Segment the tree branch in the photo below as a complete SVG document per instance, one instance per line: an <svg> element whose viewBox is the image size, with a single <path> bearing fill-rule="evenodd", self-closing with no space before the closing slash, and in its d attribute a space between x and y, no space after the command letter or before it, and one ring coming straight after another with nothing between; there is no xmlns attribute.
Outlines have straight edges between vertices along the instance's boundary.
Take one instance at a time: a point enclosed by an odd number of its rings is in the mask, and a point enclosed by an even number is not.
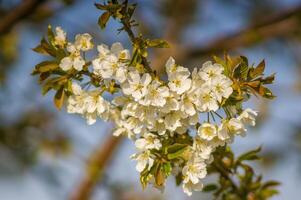
<svg viewBox="0 0 301 200"><path fill-rule="evenodd" d="M137 38L131 28L130 22L128 21L125 18L121 19L121 21L122 25L123 23L124 29L127 33L133 45L134 45L136 40L137 40ZM144 57L140 58L142 59L142 63L145 68L150 72L152 72L153 71L150 66L146 58Z"/></svg>
<svg viewBox="0 0 301 200"><path fill-rule="evenodd" d="M104 170L104 169L108 163L109 163L112 158L112 156L116 150L122 140L122 137L116 137L111 135L110 134L106 140L103 144L104 145L100 145L91 155L88 161L86 170L86 174L77 187L74 194L71 195L70 200L86 200L90 199L96 184L101 180Z"/></svg>
<svg viewBox="0 0 301 200"><path fill-rule="evenodd" d="M284 36L292 33L297 31L300 27L301 4L293 8L285 11L268 17L257 23L253 24L246 28L236 33L231 34L217 39L210 43L206 46L201 48L186 48L191 50L186 52L187 57L197 57L201 55L207 55L213 53L222 52L220 51L235 49L242 46L247 46L263 40L268 38L275 37Z"/></svg>
<svg viewBox="0 0 301 200"><path fill-rule="evenodd" d="M0 35L6 33L11 30L12 27L20 21L32 14L38 6L46 1L47 0L25 0L21 3L15 8L4 16L2 18L0 22Z"/></svg>

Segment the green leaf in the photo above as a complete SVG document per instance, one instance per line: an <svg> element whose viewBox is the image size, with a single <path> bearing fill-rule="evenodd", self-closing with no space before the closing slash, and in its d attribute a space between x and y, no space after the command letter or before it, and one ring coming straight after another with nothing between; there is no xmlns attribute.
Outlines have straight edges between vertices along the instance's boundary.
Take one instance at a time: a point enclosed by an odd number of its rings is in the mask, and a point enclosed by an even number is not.
<svg viewBox="0 0 301 200"><path fill-rule="evenodd" d="M48 26L48 30L47 37L48 35L48 40L50 43L51 44L55 43L54 42L55 35L54 34L52 30L52 29L51 25Z"/></svg>
<svg viewBox="0 0 301 200"><path fill-rule="evenodd" d="M140 173L140 182L142 186L143 189L145 189L147 185L149 178L150 172L152 171L148 170L148 165L147 165L144 170ZM155 166L154 166L150 169L152 170Z"/></svg>
<svg viewBox="0 0 301 200"><path fill-rule="evenodd" d="M110 18L110 16L111 16L109 12L104 12L99 18L98 23L102 30L103 29L105 28L107 23Z"/></svg>
<svg viewBox="0 0 301 200"><path fill-rule="evenodd" d="M205 192L210 192L214 191L218 189L218 186L215 184L207 184L209 185L205 185L202 191Z"/></svg>
<svg viewBox="0 0 301 200"><path fill-rule="evenodd" d="M247 160L258 160L259 158L259 156L257 154L261 151L261 147L256 148L258 149L252 150L241 155L237 158L237 161L241 162Z"/></svg>
<svg viewBox="0 0 301 200"><path fill-rule="evenodd" d="M263 97L269 99L273 99L277 96L274 96L271 90L267 88L262 85L260 85L259 90L259 94Z"/></svg>
<svg viewBox="0 0 301 200"><path fill-rule="evenodd" d="M264 199L267 199L277 194L279 194L279 191L274 189L266 189L261 191L261 197L262 195Z"/></svg>
<svg viewBox="0 0 301 200"><path fill-rule="evenodd" d="M233 75L236 79L237 78L244 80L247 78L248 73L249 69L247 65L243 62L239 63L234 69Z"/></svg>
<svg viewBox="0 0 301 200"><path fill-rule="evenodd" d="M161 169L161 165L158 165L157 172L156 170L155 177L155 182L157 186L162 186L164 184L165 180L165 176L163 170Z"/></svg>
<svg viewBox="0 0 301 200"><path fill-rule="evenodd" d="M250 73L249 73L251 78L253 79L259 76L263 75L263 73L265 69L265 62L263 59L258 65L256 68L252 68L250 69Z"/></svg>
<svg viewBox="0 0 301 200"><path fill-rule="evenodd" d="M50 90L55 88L57 86L57 82L60 81L61 77L54 77L49 79L45 82L45 83L42 88L42 94L44 95L48 93L49 90L50 92Z"/></svg>
<svg viewBox="0 0 301 200"><path fill-rule="evenodd" d="M156 39L152 39L154 40L148 40L147 42L147 46L157 48L168 48L170 47L168 43L169 42L164 41L166 40Z"/></svg>
<svg viewBox="0 0 301 200"><path fill-rule="evenodd" d="M94 4L96 8L102 10L106 10L108 6L96 3Z"/></svg>
<svg viewBox="0 0 301 200"><path fill-rule="evenodd" d="M275 77L275 73L271 75L262 79L261 82L264 84L272 84L274 81Z"/></svg>
<svg viewBox="0 0 301 200"><path fill-rule="evenodd" d="M166 162L168 163L163 163L163 169L166 176L169 176L171 172L172 168L171 164L169 163L171 162Z"/></svg>
<svg viewBox="0 0 301 200"><path fill-rule="evenodd" d="M132 17L136 8L137 4L131 4L133 5L129 5L128 8L128 14L130 18Z"/></svg>
<svg viewBox="0 0 301 200"><path fill-rule="evenodd" d="M48 55L50 55L54 57L56 57L56 52L54 48L47 42L45 38L44 37L41 41L41 44L40 42L41 48L42 48L46 51Z"/></svg>
<svg viewBox="0 0 301 200"><path fill-rule="evenodd" d="M46 73L41 73L40 75L39 82L40 84L45 80L51 75L49 72L44 72Z"/></svg>
<svg viewBox="0 0 301 200"><path fill-rule="evenodd" d="M174 159L180 157L185 150L186 150L187 144L181 144L177 143L175 144L174 144L168 147L167 150L168 155L167 156L168 159Z"/></svg>
<svg viewBox="0 0 301 200"><path fill-rule="evenodd" d="M50 55L48 53L41 44L40 44L35 47L31 49L37 53L39 53L45 55Z"/></svg>
<svg viewBox="0 0 301 200"><path fill-rule="evenodd" d="M279 186L281 184L279 182L275 181L269 181L265 182L262 186L263 190L264 189L271 187Z"/></svg>
<svg viewBox="0 0 301 200"><path fill-rule="evenodd" d="M61 87L56 93L54 97L54 103L57 109L60 110L61 110L62 106L63 106L65 93L64 91L64 87Z"/></svg>
<svg viewBox="0 0 301 200"><path fill-rule="evenodd" d="M52 61L44 61L36 65L35 70L34 69L33 74L40 73L42 73L52 71L57 69L58 68L58 64L56 62Z"/></svg>
<svg viewBox="0 0 301 200"><path fill-rule="evenodd" d="M244 56L240 56L241 59L243 63L247 66L249 66L248 58Z"/></svg>
<svg viewBox="0 0 301 200"><path fill-rule="evenodd" d="M179 173L175 176L176 182L177 187L178 186L182 183L183 179L183 176L181 172Z"/></svg>

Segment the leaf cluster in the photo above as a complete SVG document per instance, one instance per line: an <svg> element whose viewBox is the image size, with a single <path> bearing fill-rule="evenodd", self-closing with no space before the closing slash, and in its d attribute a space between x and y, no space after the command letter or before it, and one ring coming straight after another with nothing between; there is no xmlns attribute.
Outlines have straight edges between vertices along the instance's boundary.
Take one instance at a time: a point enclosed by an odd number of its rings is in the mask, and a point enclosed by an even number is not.
<svg viewBox="0 0 301 200"><path fill-rule="evenodd" d="M265 200L277 194L278 194L278 190L274 188L280 184L275 181L271 180L267 181L263 181L261 175L256 175L253 168L248 163L248 161L258 160L261 157L257 154L261 151L261 147L244 153L237 157L235 157L233 153L229 147L223 147L218 149L214 154L214 159L213 163L209 166L209 174L218 174L218 184L209 184L205 186L203 191L208 192L213 192L215 199L232 200L239 200L243 199L250 200Z"/></svg>
<svg viewBox="0 0 301 200"><path fill-rule="evenodd" d="M184 165L187 158L186 154L189 150L189 146L191 146L193 141L191 136L187 133L186 133L182 135L175 135L174 137L167 139L163 139L161 142L163 147L159 150L154 150L156 149L151 150L151 153L156 156L153 166L150 169L147 167L141 172L140 177L140 181L143 188L145 188L149 182L151 178L154 178L154 184L156 187L160 187L164 186L166 178L171 174L172 169L176 167L175 164L176 163ZM182 182L182 177L180 172L176 177L177 186Z"/></svg>
<svg viewBox="0 0 301 200"><path fill-rule="evenodd" d="M252 95L256 96L260 96L264 98L271 99L275 98L274 93L273 95L272 91L265 85L272 84L275 78L275 74L270 75L266 77L264 76L265 64L264 60L260 62L257 66L249 65L248 59L243 56L235 57L231 57L225 53L224 59L215 56L213 57L215 61L223 66L225 70L224 72L226 76L228 76L233 82L233 88L234 90L231 96L224 102L225 106L232 105L240 105L243 101L247 101Z"/></svg>

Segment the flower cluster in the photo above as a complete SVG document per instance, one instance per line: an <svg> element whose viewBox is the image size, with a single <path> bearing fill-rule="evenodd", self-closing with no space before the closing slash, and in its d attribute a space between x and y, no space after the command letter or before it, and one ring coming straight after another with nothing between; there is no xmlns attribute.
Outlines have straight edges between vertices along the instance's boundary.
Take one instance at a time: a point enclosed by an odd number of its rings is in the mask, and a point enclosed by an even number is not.
<svg viewBox="0 0 301 200"><path fill-rule="evenodd" d="M248 108L236 117L220 120L220 125L211 123L209 121L201 122L200 117L201 113L213 113L218 116L217 112L224 102L233 92L231 79L223 74L224 68L219 64L208 61L199 70L195 68L191 74L187 68L177 65L172 57L166 63L167 82L149 73L139 71L135 68L128 65L130 58L129 50L123 48L120 43L114 43L110 48L104 44L97 46L99 54L92 62L94 74L102 77L105 82L113 80L120 85L120 94L110 103L102 98L102 92L98 90L88 91L83 90L76 82L72 84L72 94L68 99L67 112L80 114L87 119L88 124L93 124L98 117L107 120L113 120L116 124L115 137L123 134L134 140L138 151L132 158L137 161L137 171L141 172L146 169L151 170L156 159L156 155L151 152L155 150L160 150L162 146L162 141L174 136L196 131L192 145L187 149L186 162L182 170L183 178L183 190L191 196L191 191L201 189L201 181L206 175L206 167L212 160L211 154L215 148L231 141L235 135L244 134L246 124L255 125L255 117L257 113ZM68 43L67 50L71 55L62 59L60 66L64 71L73 68L80 71L85 63L80 56L80 50L84 51L92 49L91 36L87 34L77 35L74 44ZM56 40L58 44L63 42L58 32Z"/></svg>
<svg viewBox="0 0 301 200"><path fill-rule="evenodd" d="M86 61L85 52L93 49L94 45L91 37L88 33L76 35L74 43L67 41L66 33L59 27L57 27L50 45L59 52L63 52L63 56L59 54L59 67L62 71L63 76L59 78L53 78L51 83L60 88L55 96L61 97L63 92L67 89L67 112L79 114L85 118L88 124L94 124L97 119L110 120L116 125L113 135L117 136L124 135L134 141L137 151L131 158L137 161L136 170L140 172L142 184L153 183L158 187L164 187L164 180L171 174L180 177L184 192L191 196L192 191L202 190L202 179L206 177L208 165L213 161L213 152L219 147L231 143L236 135L245 135L247 125L254 126L257 113L249 108L243 109L241 105L242 101L241 97L243 92L240 85L247 87L255 86L247 82L249 75L252 82L258 75L254 74L255 69L246 67L249 72L245 78L237 77L235 71L245 65L238 65L229 74L229 67L219 62L206 61L200 68L194 68L192 72L187 68L178 65L172 57L168 59L165 66L166 70L166 77L161 77L134 64L135 55L131 56L129 50L123 48L122 43L115 43L110 47L104 44L97 46L98 55L90 61ZM90 77L91 81L80 86L79 81L83 81L82 74ZM35 71L53 70L48 66L39 66ZM265 79L259 78L263 85L271 82L270 77ZM111 99L105 96L105 91L113 94ZM265 87L265 96L269 90ZM241 85L239 81L244 81Z"/></svg>

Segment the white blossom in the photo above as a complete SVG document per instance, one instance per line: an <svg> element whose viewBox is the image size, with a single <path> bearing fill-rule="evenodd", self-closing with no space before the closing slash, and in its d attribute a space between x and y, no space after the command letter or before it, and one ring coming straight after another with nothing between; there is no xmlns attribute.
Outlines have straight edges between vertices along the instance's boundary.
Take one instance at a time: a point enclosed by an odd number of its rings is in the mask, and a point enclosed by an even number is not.
<svg viewBox="0 0 301 200"><path fill-rule="evenodd" d="M64 46L66 43L66 32L60 27L56 27L55 29L54 44L60 47L64 47Z"/></svg>
<svg viewBox="0 0 301 200"><path fill-rule="evenodd" d="M199 91L200 93L199 102L197 102L197 109L202 112L214 111L218 110L219 106L217 101L216 99L211 92L211 88L208 86L203 86Z"/></svg>
<svg viewBox="0 0 301 200"><path fill-rule="evenodd" d="M121 85L123 93L131 96L137 101L144 97L146 95L147 91L147 86L150 84L151 80L151 76L147 73L146 73L141 76L140 76L139 72L135 71L132 71L128 73L128 77L126 81Z"/></svg>
<svg viewBox="0 0 301 200"><path fill-rule="evenodd" d="M249 108L245 109L238 117L238 118L243 124L248 125L255 126L256 122L255 123L256 119L255 119L258 114L257 113L257 112Z"/></svg>
<svg viewBox="0 0 301 200"><path fill-rule="evenodd" d="M92 49L94 45L92 42L92 36L90 34L86 33L82 34L77 34L75 38L75 42L74 44L76 48L76 49L84 51L87 51Z"/></svg>
<svg viewBox="0 0 301 200"><path fill-rule="evenodd" d="M232 94L233 90L231 86L232 86L232 81L230 79L223 75L220 75L213 79L212 80L211 85L212 83L212 89L213 95L220 103L222 100L222 98L226 98L226 99Z"/></svg>
<svg viewBox="0 0 301 200"><path fill-rule="evenodd" d="M205 81L208 81L222 74L222 73L224 69L220 64L214 63L214 64L210 61L208 61L204 63L200 71L199 72L200 77Z"/></svg>
<svg viewBox="0 0 301 200"><path fill-rule="evenodd" d="M181 66L177 66L173 58L169 58L169 59L166 64L166 69L168 76L168 81L169 79L168 85L171 91L173 91L177 93L178 94L182 94L190 88L191 84L191 79L189 78L190 74L189 70L188 69Z"/></svg>
<svg viewBox="0 0 301 200"><path fill-rule="evenodd" d="M81 71L82 70L85 63L84 59L81 57L80 53L73 44L69 43L67 46L67 51L71 54L68 56L63 58L60 63L59 65L62 70L67 71L73 68L77 70L77 71Z"/></svg>
<svg viewBox="0 0 301 200"><path fill-rule="evenodd" d="M177 111L173 112L171 112L165 116L164 121L166 128L171 131L175 131L176 129L182 125L180 121L181 117L181 112Z"/></svg>
<svg viewBox="0 0 301 200"><path fill-rule="evenodd" d="M208 140L212 140L216 135L217 137L217 129L215 125L208 123L202 123L200 127L198 129L198 135L203 139Z"/></svg>
<svg viewBox="0 0 301 200"><path fill-rule="evenodd" d="M149 169L153 166L154 160L151 156L151 155L150 151L143 151L145 152L138 153L131 156L132 159L137 161L136 169L138 172L142 172L148 165L148 169Z"/></svg>
<svg viewBox="0 0 301 200"><path fill-rule="evenodd" d="M151 133L145 133L143 137L136 140L135 142L135 146L140 150L155 149L159 150L160 149L162 145L160 141L157 136Z"/></svg>
<svg viewBox="0 0 301 200"><path fill-rule="evenodd" d="M224 120L220 126L219 125L218 133L218 137L222 140L226 140L230 138L233 134L242 134L247 130L244 127L244 126L240 120L235 118L231 118L230 120Z"/></svg>
<svg viewBox="0 0 301 200"><path fill-rule="evenodd" d="M192 191L202 191L203 187L203 183L199 182L195 184L194 184L190 181L186 183L183 183L182 187L184 192L185 193L189 196L191 196L192 195Z"/></svg>
<svg viewBox="0 0 301 200"><path fill-rule="evenodd" d="M198 179L201 179L205 177L207 173L206 169L206 165L202 160L196 159L191 159L193 160L189 160L183 168L182 172L184 179L184 183L190 182L194 184L198 183L200 180Z"/></svg>
<svg viewBox="0 0 301 200"><path fill-rule="evenodd" d="M161 107L165 105L166 103L166 99L169 95L169 91L168 87L164 86L161 85L158 81L154 80L151 84L150 83L147 89L147 92L143 100L139 101L144 105L149 105Z"/></svg>
<svg viewBox="0 0 301 200"><path fill-rule="evenodd" d="M126 79L127 73L127 69L128 71L125 61L129 59L130 59L130 55L129 50L123 48L123 46L119 43L113 43L110 50L107 45L103 44L97 47L99 54L97 58L92 61L93 68L95 74L100 75L105 79L114 79L118 81L119 83L123 83Z"/></svg>

